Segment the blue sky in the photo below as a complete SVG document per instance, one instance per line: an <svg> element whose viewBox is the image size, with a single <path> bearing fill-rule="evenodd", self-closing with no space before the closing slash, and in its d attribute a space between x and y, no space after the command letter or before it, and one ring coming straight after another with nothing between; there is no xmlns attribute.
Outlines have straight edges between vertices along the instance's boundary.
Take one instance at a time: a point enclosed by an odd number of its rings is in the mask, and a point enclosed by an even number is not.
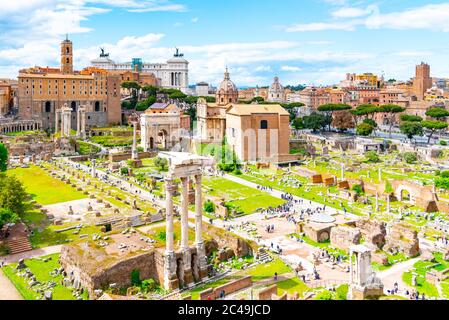
<svg viewBox="0 0 449 320"><path fill-rule="evenodd" d="M2 0L0 15L0 77L16 77L18 69L35 65L58 66L59 44L67 32L75 44L75 64L78 69L86 66L98 55L100 46L106 48L114 61L127 61L136 56L150 62L166 61L173 53L176 45L190 62L190 82L207 81L215 85L221 80L225 66L229 66L232 78L239 86L271 84L273 76L279 76L283 84L333 84L342 79L346 72L365 72L384 73L385 77L407 80L413 76L414 65L424 61L431 63L433 76L449 77L449 1L348 0L142 0L17 0L7 2Z"/></svg>

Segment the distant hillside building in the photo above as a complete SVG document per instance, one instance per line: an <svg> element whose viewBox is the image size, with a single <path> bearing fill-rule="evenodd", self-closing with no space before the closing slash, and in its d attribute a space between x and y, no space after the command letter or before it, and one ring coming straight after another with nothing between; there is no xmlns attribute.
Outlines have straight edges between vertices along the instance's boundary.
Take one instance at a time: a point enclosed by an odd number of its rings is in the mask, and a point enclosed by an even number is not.
<svg viewBox="0 0 449 320"><path fill-rule="evenodd" d="M82 73L73 71L73 43L67 38L61 44L61 64L60 69L54 68L44 68L36 67L19 71L18 82L18 98L19 116L21 120L34 120L42 122L42 129L55 128L56 111L66 105L72 110L71 125L72 129L76 129L77 123L78 108L84 106L86 110L86 126L91 127L121 124L120 82L120 76L109 74L103 70L92 70L91 73L86 72Z"/></svg>
<svg viewBox="0 0 449 320"><path fill-rule="evenodd" d="M413 80L413 95L415 95L418 100L424 100L425 95L426 91L432 87L432 79L430 76L430 66L423 62L421 64L416 66L416 74L414 79Z"/></svg>
<svg viewBox="0 0 449 320"><path fill-rule="evenodd" d="M177 89L186 92L188 91L189 75L188 67L189 63L177 49L173 57L165 63L144 63L141 58L133 58L131 62L117 63L109 58L109 54L105 54L103 50L99 58L92 60L91 63L92 67L100 68L112 72L137 72L141 74L153 74L158 80L158 82L162 88L173 89Z"/></svg>

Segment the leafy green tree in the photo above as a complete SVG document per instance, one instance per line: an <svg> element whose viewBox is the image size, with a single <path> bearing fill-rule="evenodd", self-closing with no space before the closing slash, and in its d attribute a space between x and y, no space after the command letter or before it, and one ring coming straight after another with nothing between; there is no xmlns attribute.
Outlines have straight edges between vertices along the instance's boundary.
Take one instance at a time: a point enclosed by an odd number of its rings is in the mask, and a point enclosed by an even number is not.
<svg viewBox="0 0 449 320"><path fill-rule="evenodd" d="M169 98L173 100L179 100L184 101L185 98L187 98L187 95L178 90L179 91L174 92L169 95Z"/></svg>
<svg viewBox="0 0 449 320"><path fill-rule="evenodd" d="M409 115L405 114L400 116L400 120L403 122L422 122L423 120L423 118L419 116L413 115Z"/></svg>
<svg viewBox="0 0 449 320"><path fill-rule="evenodd" d="M0 208L8 209L20 216L25 213L25 202L28 196L21 182L14 176L9 176L4 173L0 173Z"/></svg>
<svg viewBox="0 0 449 320"><path fill-rule="evenodd" d="M364 117L364 119L372 119L379 109L377 106L369 104L362 104L357 107L357 108L350 111L350 113L354 116L356 124L360 122L360 118Z"/></svg>
<svg viewBox="0 0 449 320"><path fill-rule="evenodd" d="M403 159L404 159L406 163L411 164L415 163L418 159L416 153L410 152L405 152L403 155Z"/></svg>
<svg viewBox="0 0 449 320"><path fill-rule="evenodd" d="M314 133L320 129L324 129L329 123L329 118L325 115L314 112L311 115L303 117L304 128L313 130Z"/></svg>
<svg viewBox="0 0 449 320"><path fill-rule="evenodd" d="M158 90L158 88L153 86L144 86L142 89L142 91L146 92L149 95L147 96L152 96L156 97Z"/></svg>
<svg viewBox="0 0 449 320"><path fill-rule="evenodd" d="M131 101L132 109L134 109L138 101L138 92L141 88L141 87L137 82L133 81L125 81L127 82L123 82L121 86L122 88L127 89L131 91L132 95Z"/></svg>
<svg viewBox="0 0 449 320"><path fill-rule="evenodd" d="M363 189L363 187L359 184L357 184L352 187L352 191L354 191L358 196L362 196L364 194Z"/></svg>
<svg viewBox="0 0 449 320"><path fill-rule="evenodd" d="M368 136L372 134L374 130L374 127L371 125L367 123L360 123L356 128L356 134L362 136Z"/></svg>
<svg viewBox="0 0 449 320"><path fill-rule="evenodd" d="M8 151L5 146L4 144L0 143L0 172L5 172L7 169L8 155Z"/></svg>
<svg viewBox="0 0 449 320"><path fill-rule="evenodd" d="M154 164L158 169L160 171L166 171L168 168L168 160L166 158L156 157L154 160Z"/></svg>
<svg viewBox="0 0 449 320"><path fill-rule="evenodd" d="M318 111L324 113L327 117L329 119L328 122L329 132L330 130L333 117L333 113L336 111L350 110L352 107L348 105L344 104L326 104L319 106L317 109Z"/></svg>
<svg viewBox="0 0 449 320"><path fill-rule="evenodd" d="M428 121L423 121L422 124L423 127L429 130L428 141L429 144L430 142L432 137L435 133L437 131L442 130L448 128L448 123L446 122L438 121L426 120Z"/></svg>
<svg viewBox="0 0 449 320"><path fill-rule="evenodd" d="M148 98L144 100L137 103L136 107L136 111L144 111L146 110L156 102L156 97L152 96L149 96Z"/></svg>
<svg viewBox="0 0 449 320"><path fill-rule="evenodd" d="M414 136L422 136L423 134L423 128L421 123L416 121L405 121L400 124L400 132L407 136L408 139L412 140Z"/></svg>
<svg viewBox="0 0 449 320"><path fill-rule="evenodd" d="M282 104L282 108L283 106L289 113L290 117L290 121L292 122L296 119L297 115L296 109L301 107L305 105L302 103L291 103L289 104Z"/></svg>
<svg viewBox="0 0 449 320"><path fill-rule="evenodd" d="M380 161L380 159L376 151L367 151L365 154L365 158L366 158L368 162L376 163Z"/></svg>
<svg viewBox="0 0 449 320"><path fill-rule="evenodd" d="M405 108L402 107L397 105L391 104L385 104L387 105L383 105L378 108L378 112L381 113L388 114L389 116L389 134L390 138L392 134L392 130L393 126L397 124L397 114L405 111Z"/></svg>
<svg viewBox="0 0 449 320"><path fill-rule="evenodd" d="M437 119L444 119L448 117L449 117L449 111L443 108L434 107L436 108L431 108L426 112L426 116Z"/></svg>
<svg viewBox="0 0 449 320"><path fill-rule="evenodd" d="M19 220L19 216L10 209L4 208L0 208L0 230L5 224L10 223L14 223L18 221Z"/></svg>
<svg viewBox="0 0 449 320"><path fill-rule="evenodd" d="M260 103L265 101L266 100L262 97L258 96L256 97L255 97L250 101L252 102L256 102Z"/></svg>
<svg viewBox="0 0 449 320"><path fill-rule="evenodd" d="M121 105L122 109L130 110L133 109L132 103L129 101L126 100L122 101Z"/></svg>
<svg viewBox="0 0 449 320"><path fill-rule="evenodd" d="M439 177L438 176L435 180L435 186L442 189L449 190L449 178Z"/></svg>
<svg viewBox="0 0 449 320"><path fill-rule="evenodd" d="M304 123L303 118L297 118L293 120L293 126L296 130L300 130L305 128L305 127Z"/></svg>
<svg viewBox="0 0 449 320"><path fill-rule="evenodd" d="M215 211L215 205L211 200L207 200L204 204L204 211L208 213L214 213Z"/></svg>

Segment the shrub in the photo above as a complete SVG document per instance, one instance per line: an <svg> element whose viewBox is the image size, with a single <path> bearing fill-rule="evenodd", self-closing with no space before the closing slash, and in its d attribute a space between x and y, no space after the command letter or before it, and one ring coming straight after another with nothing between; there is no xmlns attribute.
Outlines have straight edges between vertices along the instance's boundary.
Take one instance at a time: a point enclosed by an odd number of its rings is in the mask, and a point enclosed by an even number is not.
<svg viewBox="0 0 449 320"><path fill-rule="evenodd" d="M136 269L134 269L131 273L131 284L134 286L140 286L142 282L141 283L140 276L140 271Z"/></svg>
<svg viewBox="0 0 449 320"><path fill-rule="evenodd" d="M442 140L438 143L442 146L447 146L448 145L447 141L443 140Z"/></svg>
<svg viewBox="0 0 449 320"><path fill-rule="evenodd" d="M156 167L157 167L159 171L166 171L168 168L168 160L165 158L156 157L154 160L154 163Z"/></svg>
<svg viewBox="0 0 449 320"><path fill-rule="evenodd" d="M380 159L378 155L375 151L369 151L365 153L365 157L369 163L370 162L376 163L380 161Z"/></svg>
<svg viewBox="0 0 449 320"><path fill-rule="evenodd" d="M148 279L141 282L141 287L142 291L146 293L154 291L157 289L157 285L154 279Z"/></svg>
<svg viewBox="0 0 449 320"><path fill-rule="evenodd" d="M360 196L364 194L363 189L361 185L357 184L358 185L354 185L352 189L355 193L356 192L357 195Z"/></svg>
<svg viewBox="0 0 449 320"><path fill-rule="evenodd" d="M372 125L365 123L361 123L361 124L357 126L356 130L356 134L362 136L368 136L372 134L374 130L374 128Z"/></svg>
<svg viewBox="0 0 449 320"><path fill-rule="evenodd" d="M120 170L121 175L128 175L129 173L129 169L126 167L122 167Z"/></svg>
<svg viewBox="0 0 449 320"><path fill-rule="evenodd" d="M208 200L207 200L204 205L204 211L208 213L214 213L215 211L215 205L212 201Z"/></svg>
<svg viewBox="0 0 449 320"><path fill-rule="evenodd" d="M407 162L405 163L411 164L417 161L418 159L417 160L417 155L415 153L411 152L405 152L403 155L403 159Z"/></svg>

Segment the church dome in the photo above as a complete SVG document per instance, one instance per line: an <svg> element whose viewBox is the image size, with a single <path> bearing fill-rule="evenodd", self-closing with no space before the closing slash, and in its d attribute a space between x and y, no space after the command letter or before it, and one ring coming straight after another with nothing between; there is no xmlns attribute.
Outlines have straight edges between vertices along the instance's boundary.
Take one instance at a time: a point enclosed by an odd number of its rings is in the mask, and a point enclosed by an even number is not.
<svg viewBox="0 0 449 320"><path fill-rule="evenodd" d="M231 81L230 76L230 72L229 74L227 67L224 75L224 79L221 83L216 93L216 101L221 105L225 105L231 103L237 103L238 101L238 90L235 84Z"/></svg>
<svg viewBox="0 0 449 320"><path fill-rule="evenodd" d="M234 83L230 80L230 75L228 71L228 69L226 69L224 80L221 83L218 90L220 91L224 91L225 93L232 92L237 92L237 88Z"/></svg>
<svg viewBox="0 0 449 320"><path fill-rule="evenodd" d="M283 92L284 89L282 85L280 84L279 79L280 78L276 77L275 76L273 84L270 87L270 92L276 93L281 92Z"/></svg>
<svg viewBox="0 0 449 320"><path fill-rule="evenodd" d="M268 91L268 101L271 102L276 102L280 103L284 102L285 98L284 89L282 85L280 84L279 79L280 78L276 77L275 76L273 84L270 87Z"/></svg>

